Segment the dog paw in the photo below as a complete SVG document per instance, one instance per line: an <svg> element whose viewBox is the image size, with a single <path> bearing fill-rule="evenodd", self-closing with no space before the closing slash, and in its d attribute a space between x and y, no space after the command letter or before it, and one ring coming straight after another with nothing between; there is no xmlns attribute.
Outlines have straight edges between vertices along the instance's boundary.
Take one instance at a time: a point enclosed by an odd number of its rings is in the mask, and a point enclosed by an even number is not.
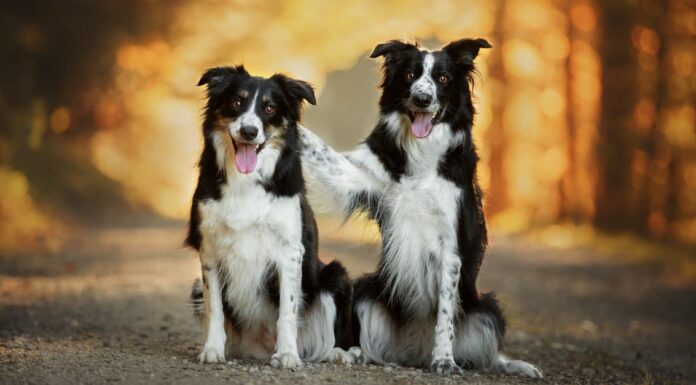
<svg viewBox="0 0 696 385"><path fill-rule="evenodd" d="M302 362L298 355L294 353L275 353L271 358L270 364L274 368L285 368L294 370L303 366Z"/></svg>
<svg viewBox="0 0 696 385"><path fill-rule="evenodd" d="M431 366L431 371L438 374L445 375L463 375L463 370L455 363L453 359L440 359L434 360Z"/></svg>
<svg viewBox="0 0 696 385"><path fill-rule="evenodd" d="M369 362L367 357L358 346L352 347L347 351L337 347L332 349L329 353L326 360L331 363L340 365L344 365L349 367L353 364L358 364L363 365Z"/></svg>
<svg viewBox="0 0 696 385"><path fill-rule="evenodd" d="M354 358L350 353L345 351L342 348L336 347L329 352L327 359L327 362L339 365L344 365L350 367L354 362Z"/></svg>
<svg viewBox="0 0 696 385"><path fill-rule="evenodd" d="M205 345L203 351L199 355L199 363L225 363L224 346L211 346Z"/></svg>
<svg viewBox="0 0 696 385"><path fill-rule="evenodd" d="M531 364L521 360L512 360L504 363L504 372L510 374L520 374L532 378L543 378L543 374L537 367Z"/></svg>
<svg viewBox="0 0 696 385"><path fill-rule="evenodd" d="M349 347L348 353L352 356L353 360L354 363L357 364L364 365L369 363L370 361L368 357L362 350L360 347L355 346L350 348Z"/></svg>

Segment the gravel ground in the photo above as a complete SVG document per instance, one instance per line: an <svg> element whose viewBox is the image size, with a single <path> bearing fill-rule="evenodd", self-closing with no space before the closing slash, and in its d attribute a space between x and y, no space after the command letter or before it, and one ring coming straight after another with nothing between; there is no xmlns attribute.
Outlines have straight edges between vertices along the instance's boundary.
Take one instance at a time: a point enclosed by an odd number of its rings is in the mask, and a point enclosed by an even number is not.
<svg viewBox="0 0 696 385"><path fill-rule="evenodd" d="M510 322L506 351L510 356L538 364L546 376L539 381L482 372L468 372L462 377L442 377L412 368L369 366L340 367L328 364L309 364L299 371L277 370L262 362L230 360L227 364L201 365L195 360L201 344L200 329L194 324L187 296L192 280L200 273L195 253L180 247L184 232L179 228L97 230L86 234L65 253L47 256L0 257L0 384L92 384L115 383L138 384L312 384L335 383L436 384L441 383L508 384L632 384L695 383L696 367L696 289L670 286L668 279L654 266L621 263L620 256L578 249L560 251L533 245L523 239L505 238L495 239L481 274L480 286L485 290L497 290ZM377 243L354 238L348 230L323 229L322 259L341 259L354 276L374 268Z"/></svg>

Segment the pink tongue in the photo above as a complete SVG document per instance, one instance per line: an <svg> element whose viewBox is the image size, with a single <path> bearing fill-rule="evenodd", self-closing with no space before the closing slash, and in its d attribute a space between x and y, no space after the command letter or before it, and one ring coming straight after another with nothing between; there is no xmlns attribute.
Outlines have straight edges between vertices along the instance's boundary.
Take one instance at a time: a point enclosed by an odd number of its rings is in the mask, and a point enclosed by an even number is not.
<svg viewBox="0 0 696 385"><path fill-rule="evenodd" d="M248 144L237 143L236 158L236 166L239 172L246 174L253 172L256 166L257 158L256 149L254 145Z"/></svg>
<svg viewBox="0 0 696 385"><path fill-rule="evenodd" d="M432 129L432 119L433 113L416 113L414 118L412 124L411 128L414 135L419 138L423 138L429 135Z"/></svg>

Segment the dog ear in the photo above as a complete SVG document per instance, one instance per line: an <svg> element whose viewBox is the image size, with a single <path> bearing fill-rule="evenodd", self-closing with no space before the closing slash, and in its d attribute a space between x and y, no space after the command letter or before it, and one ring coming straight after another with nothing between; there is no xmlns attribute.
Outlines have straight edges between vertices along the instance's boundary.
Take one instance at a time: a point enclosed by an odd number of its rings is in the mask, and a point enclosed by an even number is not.
<svg viewBox="0 0 696 385"><path fill-rule="evenodd" d="M415 45L397 40L393 40L377 45L374 49L369 58L375 58L383 56L390 56L401 51L408 49L416 48L416 45Z"/></svg>
<svg viewBox="0 0 696 385"><path fill-rule="evenodd" d="M209 94L213 94L223 90L234 76L241 75L249 75L242 65L234 67L216 67L208 69L202 76L198 82L197 86L207 85L207 87Z"/></svg>
<svg viewBox="0 0 696 385"><path fill-rule="evenodd" d="M271 77L271 81L275 81L286 94L299 101L305 100L311 104L316 105L316 100L313 87L307 82L290 78L282 74L276 74Z"/></svg>
<svg viewBox="0 0 696 385"><path fill-rule="evenodd" d="M443 48L443 51L450 55L455 61L457 65L461 65L469 69L473 68L474 60L477 56L481 48L490 48L492 47L490 43L484 39L479 38L477 39L463 39L449 43L448 45Z"/></svg>

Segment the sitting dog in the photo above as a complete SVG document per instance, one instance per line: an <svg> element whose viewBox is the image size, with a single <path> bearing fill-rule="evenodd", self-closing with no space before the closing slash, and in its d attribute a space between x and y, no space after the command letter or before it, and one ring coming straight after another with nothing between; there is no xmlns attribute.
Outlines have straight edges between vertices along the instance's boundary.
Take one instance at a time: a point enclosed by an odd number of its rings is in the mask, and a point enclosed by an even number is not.
<svg viewBox="0 0 696 385"><path fill-rule="evenodd" d="M203 280L196 280L191 294L195 312L204 327L205 341L199 360L205 363L225 362L225 353L238 357L269 358L273 367L295 368L303 365L301 360L320 361L327 358L335 346L348 348L351 341L351 286L344 268L336 261L325 266L318 258L318 233L313 213L305 197L297 127L303 100L316 105L313 89L309 84L278 74L266 79L252 76L241 66L209 69L202 77L198 85L207 85L207 102L203 126L204 145L199 164L200 173L191 208L189 233L185 243L199 251Z"/></svg>
<svg viewBox="0 0 696 385"><path fill-rule="evenodd" d="M500 354L506 322L493 295L478 293L476 282L487 243L487 230L476 173L478 158L471 134L474 114L472 95L474 60L481 48L491 48L490 44L484 39L463 39L449 44L439 51L423 51L417 45L393 41L378 45L371 54L371 58L384 57L383 75L379 122L367 139L352 152L341 154L334 151L307 129L302 128L303 162L312 185L334 201L347 215L362 210L376 220L382 236L382 249L377 271L360 278L354 285L353 315L354 335L367 359L379 363L393 362L401 365L430 367L434 372L447 374L462 373L461 367L487 369L536 377L543 376L536 367L523 361L510 360Z"/></svg>

